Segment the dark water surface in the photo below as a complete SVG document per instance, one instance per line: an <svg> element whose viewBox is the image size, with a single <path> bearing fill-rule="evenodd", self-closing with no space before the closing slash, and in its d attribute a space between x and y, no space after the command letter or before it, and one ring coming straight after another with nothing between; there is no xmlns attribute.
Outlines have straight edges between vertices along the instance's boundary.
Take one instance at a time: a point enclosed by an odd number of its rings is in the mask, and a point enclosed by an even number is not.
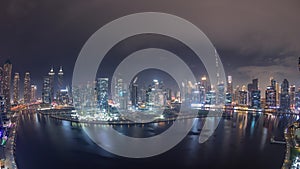
<svg viewBox="0 0 300 169"><path fill-rule="evenodd" d="M284 140L283 134L284 129L288 123L296 120L298 116L278 116L263 114L254 115L243 112L234 112L231 117L222 118L218 127L212 137L206 142L202 144L198 143L199 132L205 119L197 119L191 133L174 148L160 155L148 158L140 159L135 159L120 157L107 152L95 144L87 135L83 130L81 125L73 122L57 120L40 114L23 112L21 116L18 131L16 153L17 162L19 169L94 169L111 168L134 169L151 168L155 169L164 168L180 168L185 169L189 168L208 169L277 169L281 168L285 154L285 145L274 144L270 144L270 138L274 135L276 140ZM172 123L161 123L157 124L113 126L100 126L103 127L113 127L118 131L124 134L139 137L148 137L162 132L169 127Z"/></svg>

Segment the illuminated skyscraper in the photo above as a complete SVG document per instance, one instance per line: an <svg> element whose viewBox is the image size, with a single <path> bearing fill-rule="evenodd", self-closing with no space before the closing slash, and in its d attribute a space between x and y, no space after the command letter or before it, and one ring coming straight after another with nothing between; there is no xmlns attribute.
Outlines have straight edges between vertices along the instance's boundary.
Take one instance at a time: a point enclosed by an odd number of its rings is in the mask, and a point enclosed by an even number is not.
<svg viewBox="0 0 300 169"><path fill-rule="evenodd" d="M267 86L267 88L265 92L266 106L268 108L275 108L277 107L276 102L276 91L273 86Z"/></svg>
<svg viewBox="0 0 300 169"><path fill-rule="evenodd" d="M46 104L50 104L52 102L51 97L50 91L51 93L50 84L50 78L49 76L45 76L43 80L42 96L42 102Z"/></svg>
<svg viewBox="0 0 300 169"><path fill-rule="evenodd" d="M18 104L19 102L19 90L20 92L19 86L20 78L19 73L15 73L14 77L13 86L13 102L14 104Z"/></svg>
<svg viewBox="0 0 300 169"><path fill-rule="evenodd" d="M108 110L108 83L109 79L107 78L98 78L96 84L96 91L98 106L102 112L107 112Z"/></svg>
<svg viewBox="0 0 300 169"><path fill-rule="evenodd" d="M130 89L130 98L132 105L132 106L136 107L138 103L138 84L136 83L137 81L137 77L135 77L135 78L131 84Z"/></svg>
<svg viewBox="0 0 300 169"><path fill-rule="evenodd" d="M115 93L115 101L118 105L119 103L119 108L122 110L127 110L128 98L128 96L126 88L126 84L124 84L123 79L120 78L116 80Z"/></svg>
<svg viewBox="0 0 300 169"><path fill-rule="evenodd" d="M225 104L225 84L223 83L221 83L217 85L217 104Z"/></svg>
<svg viewBox="0 0 300 169"><path fill-rule="evenodd" d="M283 110L289 110L290 108L290 103L289 88L289 83L286 78L285 80L284 78L284 80L281 85L280 103L280 108Z"/></svg>
<svg viewBox="0 0 300 169"><path fill-rule="evenodd" d="M233 94L233 87L232 80L232 76L228 76L227 87L227 93L232 94Z"/></svg>
<svg viewBox="0 0 300 169"><path fill-rule="evenodd" d="M252 98L257 99L258 95L259 92L259 98L260 96L260 91L258 89L258 79L256 78L257 79L253 79L251 84L250 82L248 85L248 92L249 104L250 102L252 107L253 103L256 103L257 103L257 100L256 100L253 102L252 103ZM252 95L252 93L253 92L256 94ZM254 96L256 97L251 97ZM256 105L255 107L257 107ZM260 98L259 99L260 101Z"/></svg>
<svg viewBox="0 0 300 169"><path fill-rule="evenodd" d="M239 91L239 97L238 104L241 105L245 106L248 105L248 92L245 90L241 90L243 91Z"/></svg>
<svg viewBox="0 0 300 169"><path fill-rule="evenodd" d="M35 85L31 85L31 95L30 93L31 96L30 101L32 102L36 102L36 96L37 86Z"/></svg>
<svg viewBox="0 0 300 169"><path fill-rule="evenodd" d="M234 103L234 104L238 104L239 100L239 95L240 87L238 84L234 90L233 98L232 99Z"/></svg>
<svg viewBox="0 0 300 169"><path fill-rule="evenodd" d="M228 76L227 83L227 88L225 96L225 104L229 105L232 104L233 98L233 87L232 80L232 76Z"/></svg>
<svg viewBox="0 0 300 169"><path fill-rule="evenodd" d="M64 75L63 71L62 66L60 66L60 70L59 70L57 78L58 78L58 91L59 91L64 88L65 88L64 83L64 78L63 80Z"/></svg>
<svg viewBox="0 0 300 169"><path fill-rule="evenodd" d="M49 82L50 96L52 102L54 99L54 79L55 73L53 69L53 66L48 74L49 76Z"/></svg>
<svg viewBox="0 0 300 169"><path fill-rule="evenodd" d="M206 99L205 104L211 105L215 105L216 103L216 92L213 90L212 90L206 93Z"/></svg>
<svg viewBox="0 0 300 169"><path fill-rule="evenodd" d="M290 88L289 92L290 98L290 105L291 109L295 109L295 100L296 86L295 85L291 85Z"/></svg>
<svg viewBox="0 0 300 169"><path fill-rule="evenodd" d="M10 100L11 102L10 97L11 99L10 94L11 78L12 67L12 63L9 61L11 60L7 60L4 65L3 68L3 94L5 102L5 110L6 112L10 110L11 105Z"/></svg>
<svg viewBox="0 0 300 169"><path fill-rule="evenodd" d="M207 92L211 90L211 88L208 82L208 80L206 76L204 75L201 79L201 85L205 88L205 92Z"/></svg>
<svg viewBox="0 0 300 169"><path fill-rule="evenodd" d="M24 82L24 103L26 104L30 103L31 95L31 90L30 77L30 73L28 72L25 73Z"/></svg>
<svg viewBox="0 0 300 169"><path fill-rule="evenodd" d="M261 108L261 94L260 90L253 90L251 93L251 107L253 108L257 108L255 109Z"/></svg>

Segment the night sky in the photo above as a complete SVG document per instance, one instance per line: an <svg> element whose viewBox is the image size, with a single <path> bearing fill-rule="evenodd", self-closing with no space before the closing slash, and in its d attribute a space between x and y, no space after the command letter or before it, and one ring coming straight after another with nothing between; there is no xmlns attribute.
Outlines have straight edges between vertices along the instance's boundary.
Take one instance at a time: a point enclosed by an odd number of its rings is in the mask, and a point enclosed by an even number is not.
<svg viewBox="0 0 300 169"><path fill-rule="evenodd" d="M196 25L205 33L215 46L223 63L227 75L233 75L234 86L249 83L252 78L259 78L260 88L263 89L269 81L269 77L273 76L280 84L285 77L293 84L300 86L299 80L300 74L297 67L300 54L300 0L281 1L269 0L265 1L257 0L240 1L226 0L200 0L188 1L166 0L130 0L124 1L106 0L61 0L57 1L49 0L1 0L0 5L0 60L1 66L8 57L13 64L13 72L19 72L23 81L25 71L30 71L32 78L32 83L37 84L40 90L42 77L48 73L51 66L54 66L56 73L61 64L64 68L66 80L70 83L74 65L77 57L83 45L93 33L107 23L122 16L139 12L163 12L173 14L188 20ZM137 37L130 43L122 43L111 52L117 60L124 53L124 49L129 53L143 48L146 42L142 41L143 37ZM159 41L159 45L172 50L182 45L167 38L154 36L146 46ZM191 62L190 66L201 75L202 74L201 64ZM186 50L182 47L180 53ZM110 69L109 63L106 69Z"/></svg>

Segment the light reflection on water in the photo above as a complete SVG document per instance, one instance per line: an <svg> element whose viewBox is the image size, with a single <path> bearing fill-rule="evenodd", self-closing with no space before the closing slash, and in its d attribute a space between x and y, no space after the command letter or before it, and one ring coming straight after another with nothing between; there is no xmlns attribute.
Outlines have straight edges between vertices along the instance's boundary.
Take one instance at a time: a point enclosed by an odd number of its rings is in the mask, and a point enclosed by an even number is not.
<svg viewBox="0 0 300 169"><path fill-rule="evenodd" d="M250 168L280 168L283 161L286 146L270 144L269 140L273 136L279 140L283 140L283 131L285 126L298 118L298 116L276 116L269 114L254 114L242 112L228 112L231 116L222 118L218 127L208 141L202 144L198 143L199 134L202 130L205 120L210 120L212 124L218 120L214 118L202 118L194 120L194 125L188 136L177 146L171 150L161 155L146 159L129 159L116 156L105 151L92 142L83 131L82 127L92 125L100 131L104 131L109 128L113 128L122 134L137 137L151 137L161 133L173 124L172 122L166 123L162 122L142 125L102 125L82 124L54 119L38 114L23 113L20 119L20 123L18 131L16 156L21 169L41 169L60 168L65 169L65 167L74 169L81 168L87 169L102 166L107 166L104 168L138 168L137 163L150 168L157 168L158 164L179 168L241 168L246 165ZM105 138L105 132L98 133ZM110 139L104 141L110 144ZM169 161L172 161L171 165Z"/></svg>

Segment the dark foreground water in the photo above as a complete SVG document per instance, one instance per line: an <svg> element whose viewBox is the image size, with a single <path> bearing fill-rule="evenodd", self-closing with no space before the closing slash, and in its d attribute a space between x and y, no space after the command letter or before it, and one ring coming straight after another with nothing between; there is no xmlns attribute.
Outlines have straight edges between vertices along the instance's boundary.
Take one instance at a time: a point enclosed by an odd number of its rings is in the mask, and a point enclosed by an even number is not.
<svg viewBox="0 0 300 169"><path fill-rule="evenodd" d="M178 168L185 169L189 168L208 169L280 169L284 160L285 150L285 145L274 144L270 144L270 139L273 135L278 140L283 140L283 131L287 124L297 119L297 116L290 116L256 115L234 112L230 118L222 118L217 129L212 137L206 142L202 144L197 143L199 135L195 134L201 129L204 119L198 119L192 133L186 136L184 140L174 148L160 155L153 157L141 159L133 159L116 156L107 152L95 144L91 140L83 130L81 125L73 122L57 120L40 114L23 112L19 122L16 153L17 163L20 169L100 169L104 168L127 169L134 169L151 168L155 169L166 168ZM122 126L101 126L104 127L113 127L117 130L127 135L134 135L137 137L145 137L154 135L160 133L171 125L166 123L157 124Z"/></svg>

